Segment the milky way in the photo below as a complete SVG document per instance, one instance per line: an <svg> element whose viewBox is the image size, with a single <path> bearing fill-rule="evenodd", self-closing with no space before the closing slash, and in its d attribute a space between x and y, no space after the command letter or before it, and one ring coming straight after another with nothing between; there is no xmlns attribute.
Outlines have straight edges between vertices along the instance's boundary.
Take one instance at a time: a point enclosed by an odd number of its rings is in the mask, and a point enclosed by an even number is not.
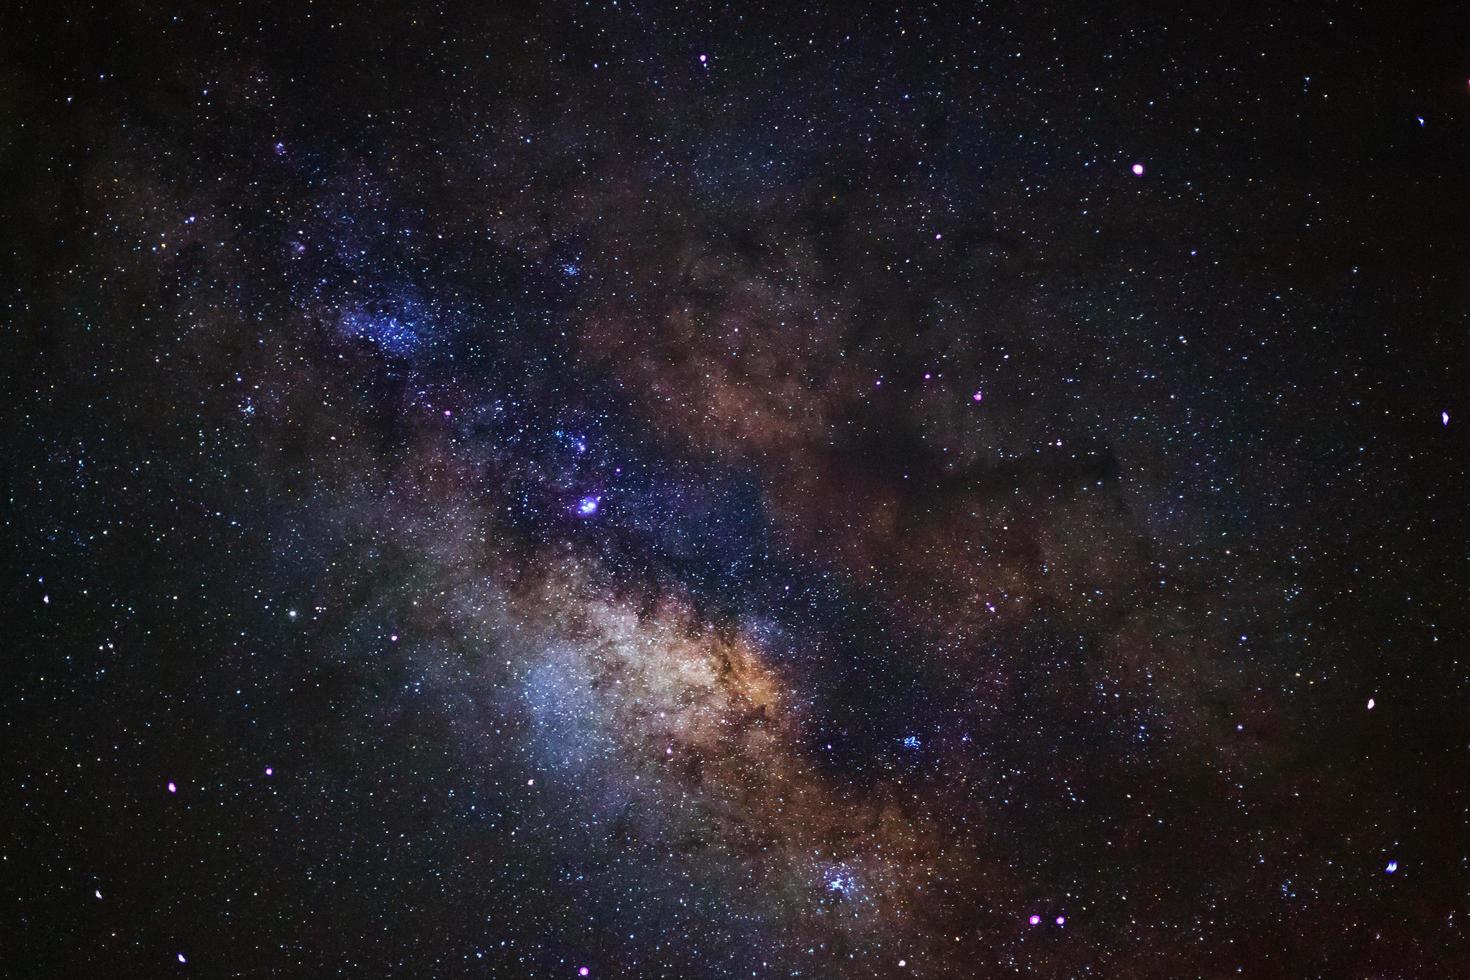
<svg viewBox="0 0 1470 980"><path fill-rule="evenodd" d="M0 960L15 976L962 977L1428 977L1470 973L1466 663L1466 248L1470 70L1450 23L1299 12L1170 17L962 5L858 11L620 3L499 6L143 5L3 14L0 78L4 222L10 647L3 688L6 794Z"/></svg>

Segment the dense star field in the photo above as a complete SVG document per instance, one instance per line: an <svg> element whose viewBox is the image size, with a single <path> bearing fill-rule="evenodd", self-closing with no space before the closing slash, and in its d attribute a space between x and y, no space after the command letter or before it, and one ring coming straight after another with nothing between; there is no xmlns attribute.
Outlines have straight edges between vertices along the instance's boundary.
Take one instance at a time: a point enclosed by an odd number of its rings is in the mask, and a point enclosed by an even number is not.
<svg viewBox="0 0 1470 980"><path fill-rule="evenodd" d="M7 976L1408 978L1470 976L1470 651L1470 466L1470 53L1462 9L1293 5L1164 13L1136 4L816 6L632 2L326 4L23 3L0 12L0 285L3 289L5 639L0 681L0 972Z"/></svg>

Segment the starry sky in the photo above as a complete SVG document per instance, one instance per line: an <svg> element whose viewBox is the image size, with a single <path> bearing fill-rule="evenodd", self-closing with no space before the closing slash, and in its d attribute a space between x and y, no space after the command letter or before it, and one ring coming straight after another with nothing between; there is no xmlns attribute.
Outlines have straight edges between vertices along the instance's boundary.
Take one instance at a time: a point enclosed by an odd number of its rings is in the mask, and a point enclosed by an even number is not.
<svg viewBox="0 0 1470 980"><path fill-rule="evenodd" d="M1470 190L1470 44L1457 6L1030 4L331 3L58 2L0 11L0 300L3 304L4 662L0 670L0 972L10 976L1408 978L1470 976L1470 684L1465 607L1470 591Z"/></svg>

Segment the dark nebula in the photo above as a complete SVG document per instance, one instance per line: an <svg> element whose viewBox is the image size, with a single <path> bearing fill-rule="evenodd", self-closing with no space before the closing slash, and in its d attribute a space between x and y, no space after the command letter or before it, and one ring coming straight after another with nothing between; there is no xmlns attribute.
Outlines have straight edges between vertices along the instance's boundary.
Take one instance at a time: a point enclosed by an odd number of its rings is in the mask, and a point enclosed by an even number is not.
<svg viewBox="0 0 1470 980"><path fill-rule="evenodd" d="M5 664L0 676L5 816L0 841L0 973L8 976L1429 978L1470 976L1470 633L1470 429L1470 36L1455 6L1256 5L1169 13L1135 4L814 6L632 2L362 4L24 2L0 12L0 286L4 286Z"/></svg>

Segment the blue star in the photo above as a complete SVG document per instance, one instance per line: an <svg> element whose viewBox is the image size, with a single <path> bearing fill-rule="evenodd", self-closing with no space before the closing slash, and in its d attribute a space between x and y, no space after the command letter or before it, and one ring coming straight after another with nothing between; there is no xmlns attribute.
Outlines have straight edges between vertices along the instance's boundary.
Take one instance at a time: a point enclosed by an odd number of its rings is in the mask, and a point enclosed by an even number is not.
<svg viewBox="0 0 1470 980"><path fill-rule="evenodd" d="M825 878L825 885L828 892L839 895L850 895L857 889L857 882L855 876L849 871L841 868L827 871Z"/></svg>

